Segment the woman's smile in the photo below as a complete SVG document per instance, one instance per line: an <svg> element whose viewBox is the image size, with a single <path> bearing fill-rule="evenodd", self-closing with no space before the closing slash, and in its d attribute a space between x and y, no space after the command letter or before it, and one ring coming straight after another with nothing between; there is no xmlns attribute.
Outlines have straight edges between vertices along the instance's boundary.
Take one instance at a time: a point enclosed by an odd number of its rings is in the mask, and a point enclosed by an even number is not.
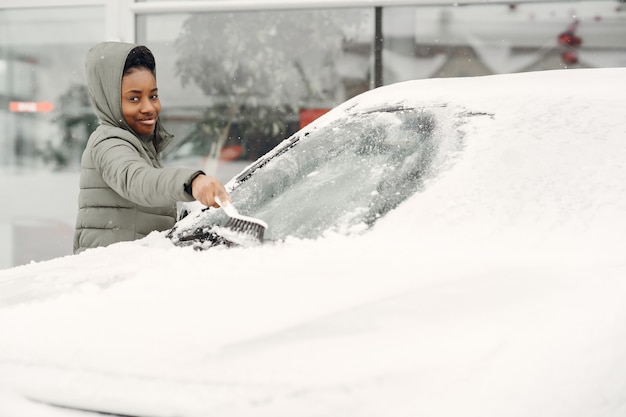
<svg viewBox="0 0 626 417"><path fill-rule="evenodd" d="M129 72L125 73L122 79L122 95L121 100L124 119L131 129L137 134L142 136L151 135L154 131L161 107L155 78L151 71L146 68L134 68Z"/></svg>

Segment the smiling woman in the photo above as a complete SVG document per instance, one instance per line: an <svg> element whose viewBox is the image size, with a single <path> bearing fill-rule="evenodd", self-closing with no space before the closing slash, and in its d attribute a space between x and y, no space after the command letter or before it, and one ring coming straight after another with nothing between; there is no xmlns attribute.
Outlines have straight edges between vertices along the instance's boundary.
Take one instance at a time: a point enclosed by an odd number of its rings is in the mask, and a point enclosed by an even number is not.
<svg viewBox="0 0 626 417"><path fill-rule="evenodd" d="M82 157L79 200L74 247L75 253L91 248L141 238L153 231L164 231L174 224L176 202L197 200L208 206L215 205L216 196L223 201L231 200L220 181L195 169L163 168L159 154L170 142L172 137L159 122L160 105L155 74L156 67L153 53L146 47L127 43L105 42L94 46L87 55L86 66L89 94L100 124L90 137Z"/></svg>
<svg viewBox="0 0 626 417"><path fill-rule="evenodd" d="M144 136L153 134L161 109L156 80L154 73L156 64L153 55L146 46L138 46L130 51L125 63L121 86L122 98L122 112L125 120L135 133Z"/></svg>
<svg viewBox="0 0 626 417"><path fill-rule="evenodd" d="M156 126L156 121L161 110L161 106L158 95L158 90L156 86L156 80L152 73L147 69L143 68L132 68L125 73L122 82L122 111L125 120L134 131L138 134L144 136L153 134Z"/></svg>

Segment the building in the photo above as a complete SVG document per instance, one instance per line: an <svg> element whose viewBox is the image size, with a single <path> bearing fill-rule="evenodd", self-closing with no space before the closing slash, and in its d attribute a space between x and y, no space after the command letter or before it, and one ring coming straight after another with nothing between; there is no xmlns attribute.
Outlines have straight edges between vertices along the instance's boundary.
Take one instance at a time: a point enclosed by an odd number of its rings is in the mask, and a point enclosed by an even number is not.
<svg viewBox="0 0 626 417"><path fill-rule="evenodd" d="M192 140L204 145L188 146L191 152L204 153L217 138L198 134L198 130L218 132L228 117L234 118L236 127L229 135L227 144L242 145L240 157L254 158L301 125L300 110L326 109L377 85L419 78L465 76L564 68L626 66L626 5L618 1L554 1L478 2L354 0L333 1L279 0L252 1L244 0L149 1L115 0L3 0L0 5L0 166L44 166L55 168L76 166L82 147L95 122L86 94L82 60L91 44L105 40L145 43L157 56L160 94L165 108L161 116L180 142ZM238 114L227 116L223 103L234 95L240 95ZM264 127L246 123L243 113L273 121ZM559 43L559 34L572 32L575 44ZM204 64L206 72L191 69Z"/></svg>

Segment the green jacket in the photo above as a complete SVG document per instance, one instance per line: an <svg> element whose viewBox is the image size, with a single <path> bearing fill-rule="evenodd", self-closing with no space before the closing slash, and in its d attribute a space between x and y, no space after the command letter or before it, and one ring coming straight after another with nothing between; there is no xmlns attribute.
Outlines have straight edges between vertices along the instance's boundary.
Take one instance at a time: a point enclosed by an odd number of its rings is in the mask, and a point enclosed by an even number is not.
<svg viewBox="0 0 626 417"><path fill-rule="evenodd" d="M124 120L121 108L121 81L124 64L128 53L137 45L115 42L105 42L96 45L88 52L86 60L86 73L91 101L100 123L89 139L81 161L80 189L78 201L79 207L74 242L74 254L89 248L103 246L122 241L129 241L141 238L154 231L164 231L174 226L177 201L193 201L193 197L186 191L191 181L200 171L193 169L163 168L159 154L173 138L158 121L155 134L145 138L137 136Z"/></svg>

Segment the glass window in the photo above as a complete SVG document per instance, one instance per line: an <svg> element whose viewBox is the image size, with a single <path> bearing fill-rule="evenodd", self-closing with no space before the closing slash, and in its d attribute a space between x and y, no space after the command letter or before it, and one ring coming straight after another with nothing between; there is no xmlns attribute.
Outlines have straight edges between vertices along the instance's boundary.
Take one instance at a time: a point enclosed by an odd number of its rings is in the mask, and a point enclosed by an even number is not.
<svg viewBox="0 0 626 417"><path fill-rule="evenodd" d="M305 137L293 136L284 154L270 160L258 169L251 169L240 177L241 185L232 192L233 198L242 210L271 224L266 233L268 240L282 240L289 236L304 238L318 238L328 231L343 232L360 231L374 222L422 187L426 175L433 166L441 131L437 121L437 111L441 114L441 109L427 109L384 108L352 114L311 132ZM455 132L444 132L451 141L460 136Z"/></svg>
<svg viewBox="0 0 626 417"><path fill-rule="evenodd" d="M244 161L255 160L302 126L313 110L319 114L370 88L374 9L352 9L234 12L152 15L138 17L138 42L147 44L156 55L159 89L163 104L162 116L164 123L178 138L178 143L166 157L170 164L188 164L190 153L196 152L196 164L226 159ZM217 170L216 165L202 167L209 172Z"/></svg>
<svg viewBox="0 0 626 417"><path fill-rule="evenodd" d="M384 42L383 65L383 80L385 84L412 79L469 76L571 68L608 67L626 67L626 8L614 1L582 1L578 2L526 3L518 4L474 5L458 7L391 7L383 9L383 36Z"/></svg>
<svg viewBox="0 0 626 417"><path fill-rule="evenodd" d="M91 111L86 90L84 71L84 57L89 47L103 38L104 31L104 7L55 7L51 8L0 9L0 166L10 167L29 166L46 162L54 166L77 165L89 131L95 127L95 117Z"/></svg>
<svg viewBox="0 0 626 417"><path fill-rule="evenodd" d="M375 22L375 8L284 10L185 14L160 14L140 16L137 21L137 41L149 45L157 55L164 121L178 139L165 158L171 164L200 166L227 182L241 165L224 172L235 161L251 162L303 125L341 102L373 87ZM612 0L600 1L522 3L434 7L382 7L382 83L387 84L413 79L471 76L555 69L626 66L626 8Z"/></svg>
<svg viewBox="0 0 626 417"><path fill-rule="evenodd" d="M242 213L265 221L269 226L265 233L266 240L283 240L289 237L312 239L318 238L329 232L348 234L361 232L413 194L424 187L428 178L450 160L451 156L462 149L462 133L457 129L469 115L451 115L446 106L436 105L419 108L365 104L361 106L355 103L343 116L308 132L295 134L274 151L252 165L234 180L231 195ZM209 210L184 218L170 235L177 244L209 247L221 241L213 233L213 227L223 225L227 219L222 210Z"/></svg>

